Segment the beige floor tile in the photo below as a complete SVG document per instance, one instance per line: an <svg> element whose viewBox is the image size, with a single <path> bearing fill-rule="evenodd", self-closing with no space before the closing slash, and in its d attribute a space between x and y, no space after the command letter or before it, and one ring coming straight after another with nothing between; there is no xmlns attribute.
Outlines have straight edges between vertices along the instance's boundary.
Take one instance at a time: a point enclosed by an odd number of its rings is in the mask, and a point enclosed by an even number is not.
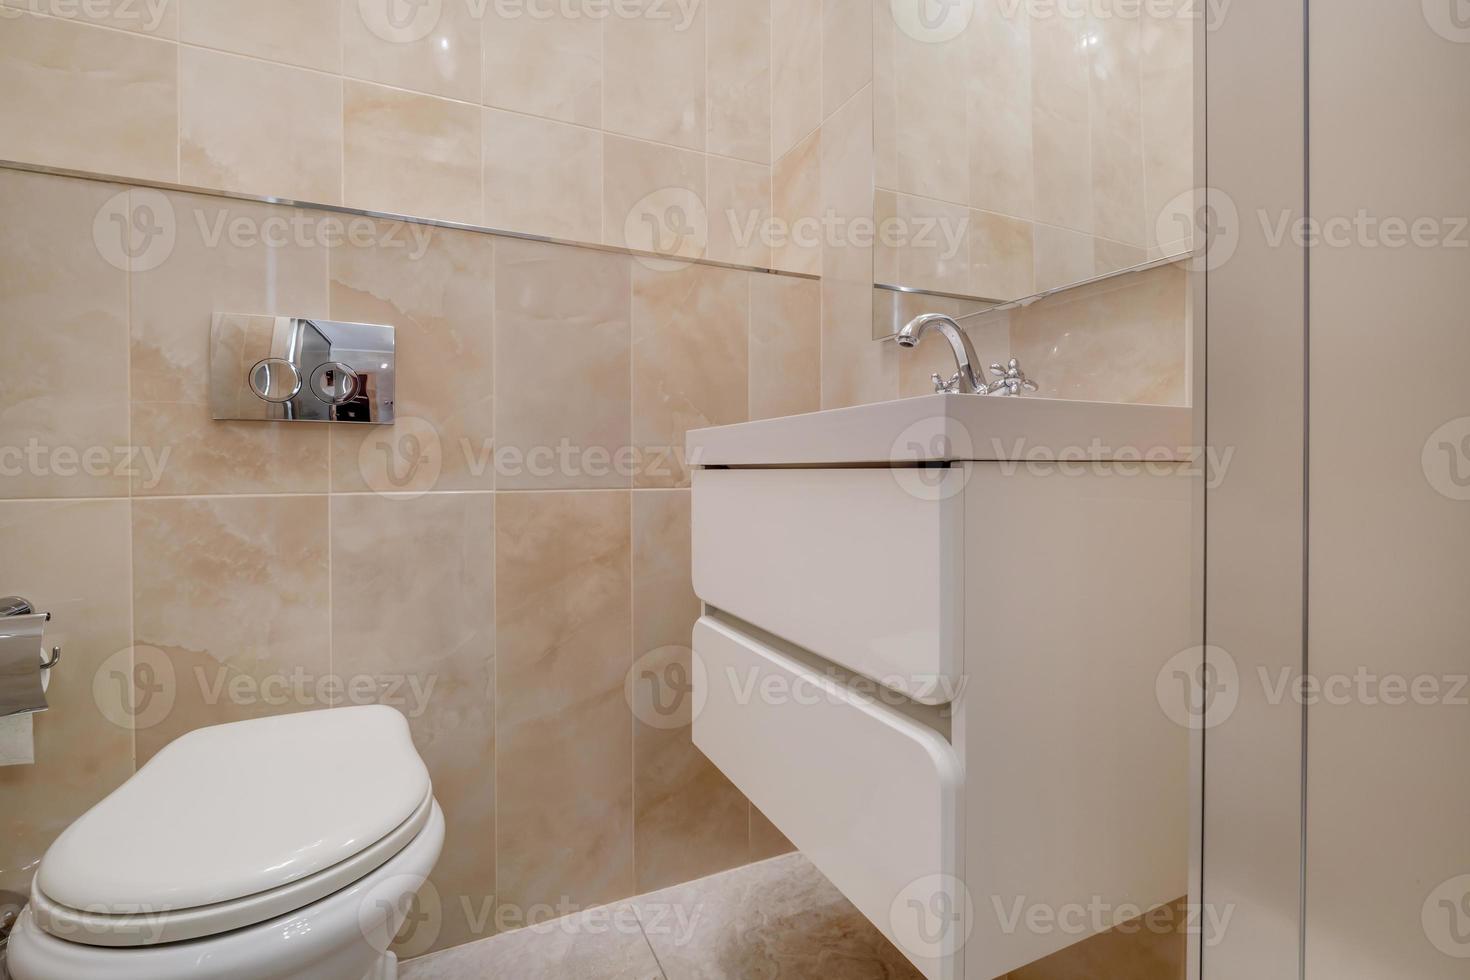
<svg viewBox="0 0 1470 980"><path fill-rule="evenodd" d="M755 976L781 980L917 980L922 975L801 855L789 855L635 899L647 935L668 980L746 980Z"/></svg>
<svg viewBox="0 0 1470 980"><path fill-rule="evenodd" d="M400 980L589 980L662 980L663 975L641 930L635 910L628 904L590 910L583 914L511 932L483 941L405 963L400 966Z"/></svg>

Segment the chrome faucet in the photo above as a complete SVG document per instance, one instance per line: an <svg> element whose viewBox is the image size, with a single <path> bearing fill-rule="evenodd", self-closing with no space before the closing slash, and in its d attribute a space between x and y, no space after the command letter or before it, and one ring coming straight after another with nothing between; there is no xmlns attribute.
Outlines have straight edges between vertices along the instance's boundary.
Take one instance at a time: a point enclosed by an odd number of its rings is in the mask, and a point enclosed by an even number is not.
<svg viewBox="0 0 1470 980"><path fill-rule="evenodd" d="M990 370L999 380L987 383L976 366L976 353L968 337L953 317L941 314L924 314L913 319L897 333L896 339L900 347L910 349L916 348L930 329L937 329L950 345L958 364L958 372L947 380L936 374L930 375L937 393L958 393L965 389L974 394L1012 396L1039 390L1035 382L1027 378L1017 359L1012 357L1006 366L992 364Z"/></svg>
<svg viewBox="0 0 1470 980"><path fill-rule="evenodd" d="M951 346L960 370L946 382L937 374L932 376L937 392L955 393L961 391L961 384L965 385L970 393L988 394L988 386L976 367L977 356L968 336L964 333L955 319L944 314L925 314L917 317L904 326L895 337L899 346L906 349L915 349L931 328L939 331Z"/></svg>

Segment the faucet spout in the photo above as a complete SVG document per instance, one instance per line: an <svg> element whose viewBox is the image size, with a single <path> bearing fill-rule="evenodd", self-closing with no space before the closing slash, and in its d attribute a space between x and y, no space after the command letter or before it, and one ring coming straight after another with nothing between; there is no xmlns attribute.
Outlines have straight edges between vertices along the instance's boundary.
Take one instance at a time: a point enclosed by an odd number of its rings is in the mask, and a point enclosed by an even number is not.
<svg viewBox="0 0 1470 980"><path fill-rule="evenodd" d="M983 394L987 392L987 384L977 366L977 355L968 337L953 317L941 314L925 314L917 317L904 326L896 336L897 343L903 348L911 349L917 346L930 329L938 330L950 344L958 366L958 377L971 393Z"/></svg>

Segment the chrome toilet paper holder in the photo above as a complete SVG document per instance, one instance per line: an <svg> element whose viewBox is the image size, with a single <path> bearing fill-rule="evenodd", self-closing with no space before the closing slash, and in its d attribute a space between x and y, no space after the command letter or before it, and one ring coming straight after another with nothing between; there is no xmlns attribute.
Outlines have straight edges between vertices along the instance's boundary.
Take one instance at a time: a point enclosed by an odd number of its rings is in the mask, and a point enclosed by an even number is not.
<svg viewBox="0 0 1470 980"><path fill-rule="evenodd" d="M32 615L36 614L33 604L27 599L18 596L0 597L0 619L11 617ZM53 646L48 659L41 664L40 669L44 671L55 667L61 659L62 651L60 646ZM42 614L46 622L50 622L52 617L49 611Z"/></svg>

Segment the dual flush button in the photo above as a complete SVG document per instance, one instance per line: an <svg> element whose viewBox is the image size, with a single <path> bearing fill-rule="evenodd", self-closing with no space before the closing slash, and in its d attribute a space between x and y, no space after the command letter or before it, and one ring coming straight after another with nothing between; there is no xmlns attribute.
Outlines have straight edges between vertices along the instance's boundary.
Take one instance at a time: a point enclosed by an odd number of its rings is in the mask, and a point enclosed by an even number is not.
<svg viewBox="0 0 1470 980"><path fill-rule="evenodd" d="M268 357L256 363L249 375L249 386L256 396L269 403L280 404L290 402L300 394L303 388L302 372L292 361L277 357ZM340 361L327 361L314 367L304 386L307 392L328 405L342 405L358 394L361 386L358 373Z"/></svg>
<svg viewBox="0 0 1470 980"><path fill-rule="evenodd" d="M390 325L365 324L271 315L217 314L213 318L210 354L211 415L217 420L344 422L387 423L394 419L396 357L394 328Z"/></svg>

